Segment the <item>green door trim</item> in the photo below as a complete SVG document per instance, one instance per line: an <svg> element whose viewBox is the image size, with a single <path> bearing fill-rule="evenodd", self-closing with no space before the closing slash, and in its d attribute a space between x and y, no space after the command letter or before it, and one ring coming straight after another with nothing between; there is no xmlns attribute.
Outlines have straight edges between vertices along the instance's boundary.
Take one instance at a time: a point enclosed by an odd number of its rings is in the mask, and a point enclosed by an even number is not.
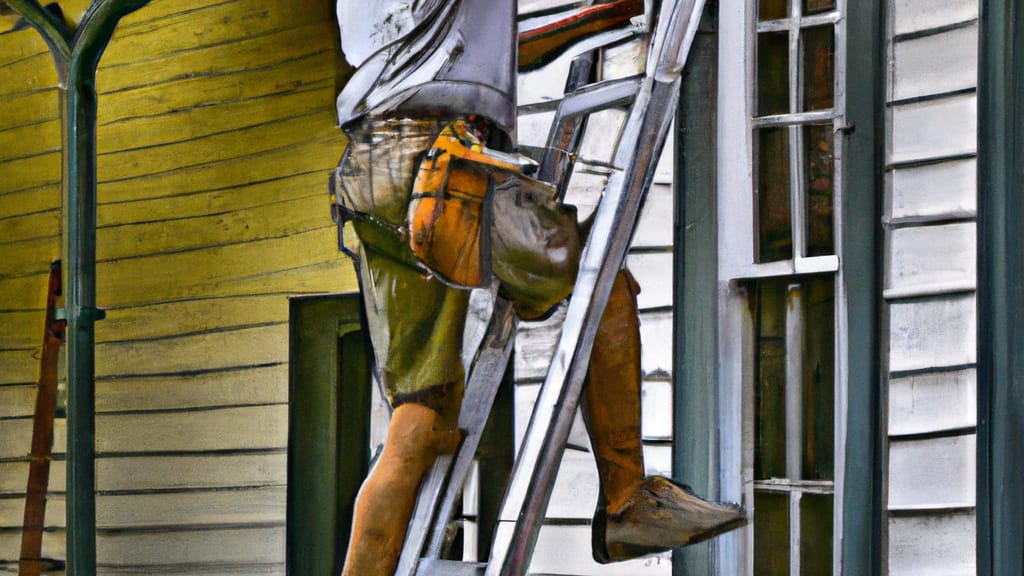
<svg viewBox="0 0 1024 576"><path fill-rule="evenodd" d="M1024 218L1024 176L1020 168L1024 158L1024 116L1020 112L1019 96L1024 88L1024 11L1024 5L1014 0L989 0L981 2L979 39L978 132L978 334L977 565L978 576L993 576L1024 573L1024 443L1024 357L1021 353L1024 336L1024 246L1021 237L1021 223Z"/></svg>

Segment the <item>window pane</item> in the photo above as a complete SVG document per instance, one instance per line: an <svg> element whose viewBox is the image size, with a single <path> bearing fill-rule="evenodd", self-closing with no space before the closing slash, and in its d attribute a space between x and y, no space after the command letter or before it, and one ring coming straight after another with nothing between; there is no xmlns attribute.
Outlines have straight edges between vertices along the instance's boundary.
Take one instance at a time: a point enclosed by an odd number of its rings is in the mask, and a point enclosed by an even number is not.
<svg viewBox="0 0 1024 576"><path fill-rule="evenodd" d="M786 18L788 10L789 0L759 0L759 20L766 20Z"/></svg>
<svg viewBox="0 0 1024 576"><path fill-rule="evenodd" d="M832 480L834 476L834 311L834 277L825 277L808 280L804 287L805 302L804 343L805 354L803 383L804 389L804 429L803 480Z"/></svg>
<svg viewBox="0 0 1024 576"><path fill-rule="evenodd" d="M804 171L806 179L805 192L806 229L807 233L806 250L808 256L830 255L834 253L834 231L833 227L834 183L833 129L831 124L803 126L804 164Z"/></svg>
<svg viewBox="0 0 1024 576"><path fill-rule="evenodd" d="M754 576L788 576L790 568L789 523L789 496L785 494L775 494L755 491L754 532Z"/></svg>
<svg viewBox="0 0 1024 576"><path fill-rule="evenodd" d="M813 14L827 11L835 9L835 0L804 0L803 5L803 14Z"/></svg>
<svg viewBox="0 0 1024 576"><path fill-rule="evenodd" d="M757 216L758 244L758 262L768 262L792 258L791 210L790 201L790 177L789 128L763 128L756 133L757 159L757 185L756 198L758 210Z"/></svg>
<svg viewBox="0 0 1024 576"><path fill-rule="evenodd" d="M757 113L762 116L789 112L789 32L770 32L758 34L757 86L758 102Z"/></svg>
<svg viewBox="0 0 1024 576"><path fill-rule="evenodd" d="M786 284L779 282L764 282L758 286L757 319L757 380L755 396L756 408L755 433L756 437L755 460L755 480L786 477L785 360L785 336Z"/></svg>
<svg viewBox="0 0 1024 576"><path fill-rule="evenodd" d="M833 555L832 551L833 527L833 495L824 495L804 494L801 499L800 508L801 513L800 536L801 541L800 552L800 576L819 576L832 574Z"/></svg>
<svg viewBox="0 0 1024 576"><path fill-rule="evenodd" d="M803 40L803 70L804 86L803 93L804 107L805 111L828 109L834 107L834 74L835 42L833 25L805 29L802 34Z"/></svg>

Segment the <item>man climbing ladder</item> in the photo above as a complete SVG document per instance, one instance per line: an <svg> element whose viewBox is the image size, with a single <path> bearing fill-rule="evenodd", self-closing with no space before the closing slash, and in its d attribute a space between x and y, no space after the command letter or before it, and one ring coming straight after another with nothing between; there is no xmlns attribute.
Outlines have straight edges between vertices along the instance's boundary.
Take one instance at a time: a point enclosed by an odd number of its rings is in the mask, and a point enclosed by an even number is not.
<svg viewBox="0 0 1024 576"><path fill-rule="evenodd" d="M337 170L336 200L341 223L351 221L359 238L359 270L377 364L394 412L383 452L360 492L344 575L392 575L420 482L438 455L453 451L461 438L456 423L463 393L462 338L470 288L498 283L500 294L512 302L520 318L541 317L571 293L579 266L580 238L573 209L560 203L554 185L531 178L515 157L515 9L512 0L487 0L364 3L339 0L339 19L345 56L359 69L338 98L339 119L351 142ZM699 541L742 524L744 515L736 506L708 503L663 477L644 478L640 436L640 373L635 281L623 270L615 281L595 339L590 374L582 404L598 465L602 496L593 522L595 559L602 562L622 560ZM527 40L531 62L540 62L580 34L620 24L643 9L643 2L624 0L586 8Z"/></svg>

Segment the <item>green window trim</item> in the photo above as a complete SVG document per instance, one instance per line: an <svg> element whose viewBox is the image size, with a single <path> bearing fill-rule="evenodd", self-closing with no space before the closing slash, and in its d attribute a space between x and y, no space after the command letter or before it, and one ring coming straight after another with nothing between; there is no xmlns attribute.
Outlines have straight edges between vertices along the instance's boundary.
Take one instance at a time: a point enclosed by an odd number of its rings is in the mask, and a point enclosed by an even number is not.
<svg viewBox="0 0 1024 576"><path fill-rule="evenodd" d="M1024 115L1020 114L1018 97L1024 85L1024 6L1016 0L990 0L981 2L978 99L978 348L977 551L977 573L981 576L1024 573L1024 479L1024 450L1020 441L1024 433L1024 360L1019 352L1024 336L1024 287L1019 280L1024 271L1024 244L1021 239L1021 223L1024 218L1024 178L1019 169L1024 157Z"/></svg>

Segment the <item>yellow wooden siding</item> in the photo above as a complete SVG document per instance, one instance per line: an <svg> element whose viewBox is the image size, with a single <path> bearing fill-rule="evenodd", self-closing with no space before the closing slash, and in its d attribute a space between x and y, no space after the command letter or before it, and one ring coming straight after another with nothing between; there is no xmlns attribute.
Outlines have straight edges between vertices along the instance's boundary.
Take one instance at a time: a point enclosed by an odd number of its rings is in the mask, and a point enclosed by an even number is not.
<svg viewBox="0 0 1024 576"><path fill-rule="evenodd" d="M287 427L288 295L356 289L350 266L338 252L327 203L327 175L343 152L344 138L336 126L334 103L341 66L332 4L257 0L156 1L123 20L98 69L98 167L97 296L108 317L97 325L97 470L100 573L283 574ZM60 123L55 71L45 45L34 31L0 33L0 572L17 559L29 443L48 265L60 252ZM65 557L63 507L65 422L58 420L45 556ZM89 1L61 2L69 19L78 21Z"/></svg>

